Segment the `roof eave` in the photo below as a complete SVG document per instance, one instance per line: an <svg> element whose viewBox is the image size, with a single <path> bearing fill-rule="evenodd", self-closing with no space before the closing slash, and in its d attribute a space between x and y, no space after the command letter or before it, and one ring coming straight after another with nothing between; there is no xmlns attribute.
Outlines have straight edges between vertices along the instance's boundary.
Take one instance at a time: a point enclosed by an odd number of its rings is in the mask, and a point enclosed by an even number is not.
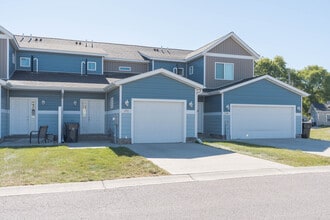
<svg viewBox="0 0 330 220"><path fill-rule="evenodd" d="M52 53L50 52L66 54L79 55L83 55L94 56L103 57L107 55L108 54L102 53L92 53L88 52L72 51L61 50L47 49L35 48L19 47L20 50L27 51L44 52Z"/></svg>

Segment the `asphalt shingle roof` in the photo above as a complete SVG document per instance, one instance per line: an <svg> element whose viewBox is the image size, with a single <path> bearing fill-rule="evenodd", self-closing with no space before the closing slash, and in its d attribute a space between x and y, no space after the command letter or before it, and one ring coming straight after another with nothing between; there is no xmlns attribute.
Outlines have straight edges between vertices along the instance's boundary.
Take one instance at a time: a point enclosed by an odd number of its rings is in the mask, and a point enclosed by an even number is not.
<svg viewBox="0 0 330 220"><path fill-rule="evenodd" d="M314 108L319 111L330 111L330 106L329 108L326 104L320 103L313 103Z"/></svg>

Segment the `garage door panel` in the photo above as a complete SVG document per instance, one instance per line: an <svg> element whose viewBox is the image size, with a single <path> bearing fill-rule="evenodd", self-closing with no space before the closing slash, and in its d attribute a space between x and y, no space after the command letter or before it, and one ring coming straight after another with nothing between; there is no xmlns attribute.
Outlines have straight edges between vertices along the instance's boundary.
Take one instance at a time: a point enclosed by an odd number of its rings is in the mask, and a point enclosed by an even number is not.
<svg viewBox="0 0 330 220"><path fill-rule="evenodd" d="M263 138L290 138L294 137L294 108L289 106L288 107L264 106L232 106L232 139L240 139Z"/></svg>
<svg viewBox="0 0 330 220"><path fill-rule="evenodd" d="M183 142L184 130L184 106L183 102L173 102L151 101L134 101L133 124L133 143L160 143L179 142Z"/></svg>

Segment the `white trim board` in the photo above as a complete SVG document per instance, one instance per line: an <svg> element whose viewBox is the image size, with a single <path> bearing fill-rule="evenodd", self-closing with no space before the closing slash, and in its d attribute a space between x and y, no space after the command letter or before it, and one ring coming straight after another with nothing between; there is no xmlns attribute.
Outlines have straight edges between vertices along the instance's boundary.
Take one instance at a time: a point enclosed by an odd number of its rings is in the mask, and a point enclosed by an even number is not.
<svg viewBox="0 0 330 220"><path fill-rule="evenodd" d="M251 56L239 55L228 54L214 53L206 53L205 56L212 57L228 58L241 59L255 60L253 59L255 58Z"/></svg>

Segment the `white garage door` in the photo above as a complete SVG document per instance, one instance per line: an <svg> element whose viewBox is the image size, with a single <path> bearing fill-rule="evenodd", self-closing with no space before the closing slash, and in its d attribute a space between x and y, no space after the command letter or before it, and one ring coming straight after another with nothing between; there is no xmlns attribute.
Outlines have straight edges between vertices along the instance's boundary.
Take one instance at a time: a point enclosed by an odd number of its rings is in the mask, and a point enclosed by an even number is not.
<svg viewBox="0 0 330 220"><path fill-rule="evenodd" d="M295 138L295 127L294 112L295 108L292 106L276 106L254 105L232 105L231 114L232 114L231 118L232 132L231 139L242 139L265 138Z"/></svg>
<svg viewBox="0 0 330 220"><path fill-rule="evenodd" d="M133 143L166 143L185 142L185 130L184 109L185 107L184 102L164 101L138 100L134 100L133 113Z"/></svg>

